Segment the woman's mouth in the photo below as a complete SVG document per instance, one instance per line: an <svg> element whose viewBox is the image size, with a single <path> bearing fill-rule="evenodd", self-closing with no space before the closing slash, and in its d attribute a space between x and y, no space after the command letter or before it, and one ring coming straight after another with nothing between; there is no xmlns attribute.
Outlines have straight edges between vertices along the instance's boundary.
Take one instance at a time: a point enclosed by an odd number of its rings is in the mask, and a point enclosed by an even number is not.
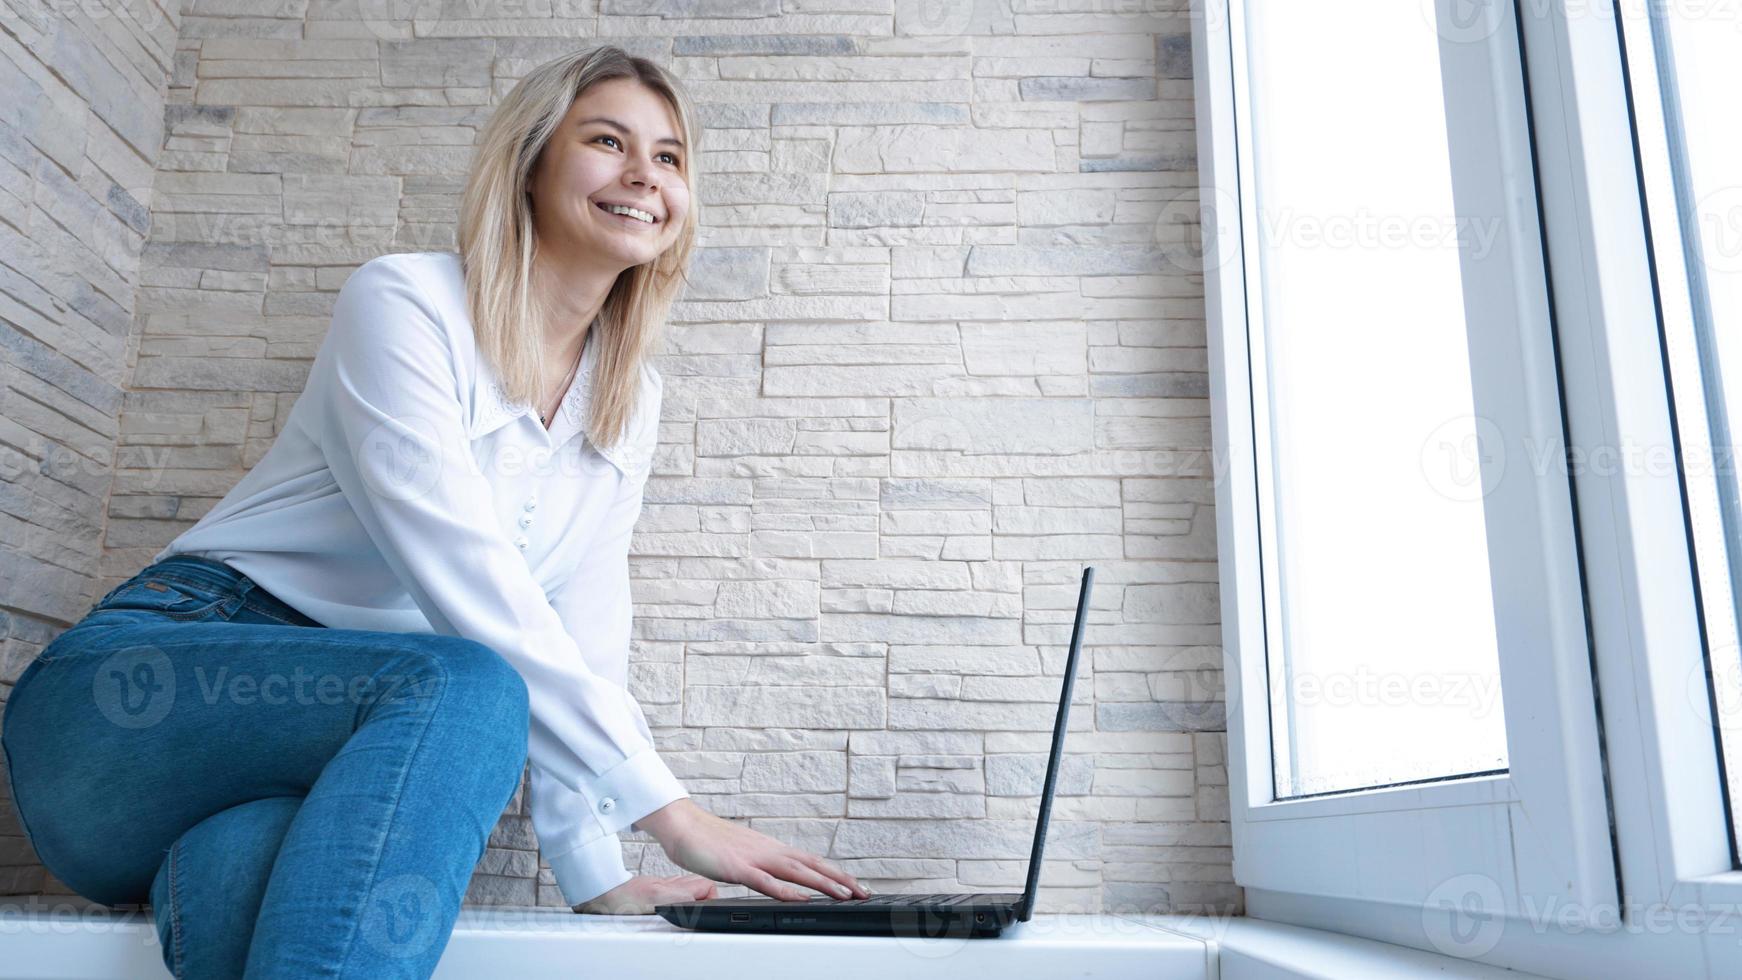
<svg viewBox="0 0 1742 980"><path fill-rule="evenodd" d="M618 221L642 227L652 227L658 223L657 218L654 222L649 222L635 216L610 210L607 205L595 202L597 208L602 211L609 217Z"/></svg>

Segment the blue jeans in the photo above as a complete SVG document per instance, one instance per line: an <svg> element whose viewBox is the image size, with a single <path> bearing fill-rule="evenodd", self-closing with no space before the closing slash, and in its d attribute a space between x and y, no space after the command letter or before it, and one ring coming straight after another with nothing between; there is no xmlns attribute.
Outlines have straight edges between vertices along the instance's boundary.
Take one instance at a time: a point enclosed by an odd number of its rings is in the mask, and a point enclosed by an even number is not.
<svg viewBox="0 0 1742 980"><path fill-rule="evenodd" d="M169 971L176 977L429 977L441 956L488 838L520 782L528 737L528 693L520 674L489 646L446 635L323 628L222 562L179 554L155 563L109 593L26 667L8 701L0 733L16 808L44 866L75 892L102 905L150 902Z"/></svg>

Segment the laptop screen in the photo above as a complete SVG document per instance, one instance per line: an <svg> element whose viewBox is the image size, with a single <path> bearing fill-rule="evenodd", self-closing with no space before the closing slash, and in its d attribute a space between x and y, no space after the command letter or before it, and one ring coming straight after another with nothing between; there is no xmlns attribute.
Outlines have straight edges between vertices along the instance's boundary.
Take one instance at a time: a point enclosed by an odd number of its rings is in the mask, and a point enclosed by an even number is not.
<svg viewBox="0 0 1742 980"><path fill-rule="evenodd" d="M1063 673L1061 692L1048 765L1042 792L1036 832L1028 868L1028 877L1018 919L1026 922L1031 916L1038 889L1044 843L1046 838L1050 808L1068 726L1068 711L1084 627L1089 607L1094 567L1084 567L1068 656Z"/></svg>

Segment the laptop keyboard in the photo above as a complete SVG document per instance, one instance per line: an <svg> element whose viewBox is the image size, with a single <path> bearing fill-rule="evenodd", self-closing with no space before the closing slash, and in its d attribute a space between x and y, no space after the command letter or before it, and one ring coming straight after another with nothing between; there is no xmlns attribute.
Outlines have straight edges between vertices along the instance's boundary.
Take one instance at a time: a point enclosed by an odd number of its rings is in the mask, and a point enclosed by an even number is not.
<svg viewBox="0 0 1742 980"><path fill-rule="evenodd" d="M954 905L984 900L992 900L994 896L975 894L898 894L876 895L863 899L840 900L823 897L812 897L809 902L844 906L853 905L882 906L904 906L921 904L938 905Z"/></svg>

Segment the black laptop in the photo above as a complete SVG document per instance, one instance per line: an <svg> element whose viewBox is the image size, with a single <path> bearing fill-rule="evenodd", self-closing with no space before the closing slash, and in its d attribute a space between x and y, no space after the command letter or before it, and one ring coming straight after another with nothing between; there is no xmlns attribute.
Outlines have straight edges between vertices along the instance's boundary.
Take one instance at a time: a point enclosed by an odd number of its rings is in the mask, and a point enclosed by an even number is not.
<svg viewBox="0 0 1742 980"><path fill-rule="evenodd" d="M873 935L914 938L997 937L1011 922L1030 920L1037 891L1050 808L1065 739L1072 686L1088 609L1094 568L1084 568L1064 676L1024 893L958 894L879 894L863 899L839 899L817 896L804 901L784 901L762 896L684 902L658 905L654 911L674 925L695 930L770 933Z"/></svg>

